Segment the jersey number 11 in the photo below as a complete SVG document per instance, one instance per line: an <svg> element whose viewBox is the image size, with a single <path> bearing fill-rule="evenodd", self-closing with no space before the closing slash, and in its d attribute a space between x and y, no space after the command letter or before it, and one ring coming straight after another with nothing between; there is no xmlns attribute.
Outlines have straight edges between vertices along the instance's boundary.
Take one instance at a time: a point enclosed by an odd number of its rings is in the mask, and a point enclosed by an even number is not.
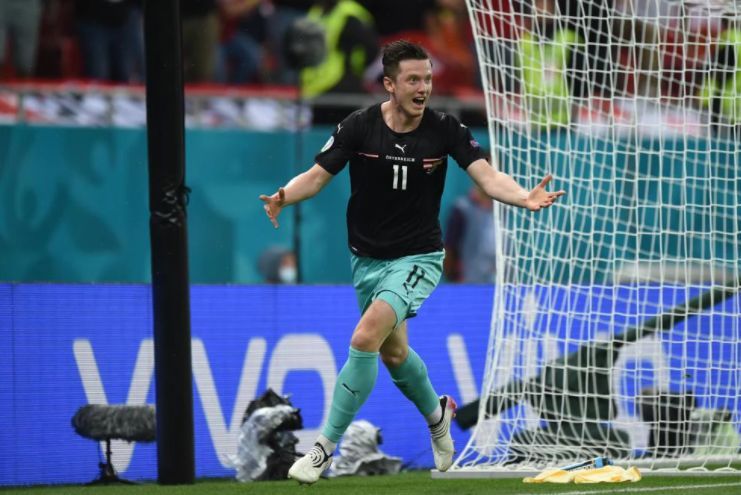
<svg viewBox="0 0 741 495"><path fill-rule="evenodd" d="M394 177L393 180L393 189L395 190L399 189L399 169L401 169L402 180L401 181L401 190L406 190L407 186L407 172L408 166L404 165L393 164Z"/></svg>

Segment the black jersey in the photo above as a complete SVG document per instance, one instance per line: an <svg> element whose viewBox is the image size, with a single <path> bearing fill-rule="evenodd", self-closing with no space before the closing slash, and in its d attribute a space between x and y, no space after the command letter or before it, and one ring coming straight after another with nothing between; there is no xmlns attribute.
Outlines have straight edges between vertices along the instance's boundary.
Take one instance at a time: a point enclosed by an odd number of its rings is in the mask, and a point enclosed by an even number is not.
<svg viewBox="0 0 741 495"><path fill-rule="evenodd" d="M453 117L427 108L416 130L404 133L395 132L388 127L382 118L381 103L368 108L354 112L339 124L316 158L317 163L333 175L339 173L350 162L351 194L347 210L347 222L349 246L353 254L382 259L390 259L442 250L443 246L439 217L441 199L444 188L448 154L464 169L479 158L486 158L478 143L473 139L470 130ZM424 164L431 164L435 167L428 172L423 169Z"/></svg>

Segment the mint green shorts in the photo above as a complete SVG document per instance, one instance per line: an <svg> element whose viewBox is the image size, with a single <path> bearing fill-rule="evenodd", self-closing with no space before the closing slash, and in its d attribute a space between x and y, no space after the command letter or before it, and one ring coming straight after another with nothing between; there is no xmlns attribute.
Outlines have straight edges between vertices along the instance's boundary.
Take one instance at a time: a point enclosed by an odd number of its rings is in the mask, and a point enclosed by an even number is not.
<svg viewBox="0 0 741 495"><path fill-rule="evenodd" d="M364 313L373 301L380 299L388 303L396 313L397 326L405 320L415 316L422 303L428 298L441 279L444 255L444 251L406 256L398 259L386 260L351 255L352 277L361 313Z"/></svg>

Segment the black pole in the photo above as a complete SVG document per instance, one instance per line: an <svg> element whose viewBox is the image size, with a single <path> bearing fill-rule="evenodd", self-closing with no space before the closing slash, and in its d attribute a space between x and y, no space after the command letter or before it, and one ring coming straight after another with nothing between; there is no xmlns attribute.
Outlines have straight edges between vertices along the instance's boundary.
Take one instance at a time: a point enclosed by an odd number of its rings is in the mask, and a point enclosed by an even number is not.
<svg viewBox="0 0 741 495"><path fill-rule="evenodd" d="M189 484L194 482L195 475L189 294L185 171L184 158L184 98L181 51L181 33L179 0L146 0L144 12L146 59L146 96L149 175L153 321L156 393L156 412L158 459L158 482L162 484Z"/></svg>
<svg viewBox="0 0 741 495"><path fill-rule="evenodd" d="M301 71L305 68L318 65L326 57L326 45L324 28L316 22L305 17L297 20L288 28L284 36L283 54L289 67L295 71L296 101L295 124L295 154L293 172L294 177L304 170L303 153L304 128L301 117L302 111L305 101L301 75ZM293 219L294 225L292 239L292 244L297 266L297 283L303 282L301 235L302 214L300 203L295 203L293 207Z"/></svg>

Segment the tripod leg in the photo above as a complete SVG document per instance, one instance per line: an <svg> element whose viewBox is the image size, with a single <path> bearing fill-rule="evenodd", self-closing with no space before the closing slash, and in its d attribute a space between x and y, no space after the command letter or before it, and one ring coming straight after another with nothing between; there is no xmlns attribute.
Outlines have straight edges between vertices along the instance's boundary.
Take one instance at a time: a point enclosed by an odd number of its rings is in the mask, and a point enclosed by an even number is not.
<svg viewBox="0 0 741 495"><path fill-rule="evenodd" d="M112 463L111 439L106 439L106 457L105 462L100 462L99 465L100 472L99 477L88 484L89 485L93 485L114 483L129 484L133 485L138 483L123 479L118 476Z"/></svg>

